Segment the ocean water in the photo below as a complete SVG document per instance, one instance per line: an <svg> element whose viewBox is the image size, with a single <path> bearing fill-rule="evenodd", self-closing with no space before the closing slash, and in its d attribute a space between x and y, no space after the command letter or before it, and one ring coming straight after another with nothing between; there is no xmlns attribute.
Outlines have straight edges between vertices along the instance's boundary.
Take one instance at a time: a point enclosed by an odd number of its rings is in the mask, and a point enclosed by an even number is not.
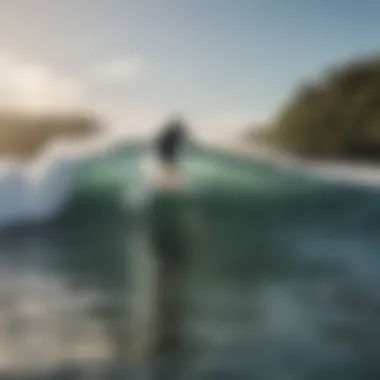
<svg viewBox="0 0 380 380"><path fill-rule="evenodd" d="M380 379L380 194L378 188L317 179L305 171L284 170L210 149L189 147L183 162L184 187L175 194L160 195L147 215L144 199L144 186L138 184L138 166L148 149L143 146L121 145L107 155L88 162L77 176L72 197L59 215L48 223L16 225L0 233L0 369L6 378L13 374L26 378L35 374L71 379L84 379L133 378L124 362L130 332L127 327L133 312L133 290L139 280L141 289L150 281L145 267L134 262L149 239L154 239L168 256L164 260L174 260L179 251L186 258L183 279L186 298L182 339L189 348L183 355L183 378L242 379Z"/></svg>

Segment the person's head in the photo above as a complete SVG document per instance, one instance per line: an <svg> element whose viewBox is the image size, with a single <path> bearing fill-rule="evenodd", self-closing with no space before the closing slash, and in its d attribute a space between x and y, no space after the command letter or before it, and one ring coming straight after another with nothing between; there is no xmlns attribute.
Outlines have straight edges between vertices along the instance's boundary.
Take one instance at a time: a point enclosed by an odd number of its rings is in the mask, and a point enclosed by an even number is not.
<svg viewBox="0 0 380 380"><path fill-rule="evenodd" d="M181 146L186 138L186 126L182 118L176 117L171 117L164 126L157 140L158 155L161 160L167 163L174 163L178 161L180 154L182 150Z"/></svg>
<svg viewBox="0 0 380 380"><path fill-rule="evenodd" d="M170 117L165 124L166 128L169 129L176 129L176 130L180 129L183 131L187 130L186 129L186 125L185 121L182 117L177 115L174 115Z"/></svg>

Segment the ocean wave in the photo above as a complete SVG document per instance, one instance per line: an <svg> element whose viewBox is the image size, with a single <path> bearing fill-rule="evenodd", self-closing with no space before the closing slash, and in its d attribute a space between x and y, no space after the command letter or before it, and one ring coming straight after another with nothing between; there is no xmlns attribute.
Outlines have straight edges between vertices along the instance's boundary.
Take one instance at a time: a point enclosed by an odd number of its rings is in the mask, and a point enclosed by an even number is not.
<svg viewBox="0 0 380 380"><path fill-rule="evenodd" d="M117 135L103 134L94 138L77 142L58 140L45 147L32 161L24 162L9 158L3 159L0 163L0 227L19 223L36 222L42 222L52 217L62 209L71 197L78 181L81 171L95 159L105 157L123 140Z"/></svg>
<svg viewBox="0 0 380 380"><path fill-rule="evenodd" d="M0 161L0 227L21 223L43 222L53 217L63 209L83 179L85 173L91 172L98 181L107 185L109 177L120 185L126 184L129 202L143 202L149 191L149 186L146 182L154 167L152 157L145 157L141 162L135 160L139 153L132 152L131 168L126 166L126 149L117 150L129 142L128 135L107 133L96 136L85 141L55 141L47 146L30 162L23 162L8 158ZM308 184L322 186L327 183L358 183L368 187L380 183L380 172L375 168L300 162L290 157L278 157L263 151L241 146L234 142L212 141L202 140L202 144L191 151L184 163L185 176L184 181L186 189L212 187L219 190L233 187L241 190L264 191L263 187L276 185L277 189L283 185L297 185L301 179L302 185ZM234 162L240 158L248 161L243 165ZM149 173L140 166L145 166Z"/></svg>

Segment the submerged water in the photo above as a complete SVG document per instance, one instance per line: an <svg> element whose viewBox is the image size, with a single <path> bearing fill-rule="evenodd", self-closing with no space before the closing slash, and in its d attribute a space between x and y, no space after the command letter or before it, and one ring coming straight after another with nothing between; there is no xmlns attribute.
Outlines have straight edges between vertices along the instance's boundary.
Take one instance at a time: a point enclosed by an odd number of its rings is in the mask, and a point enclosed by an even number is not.
<svg viewBox="0 0 380 380"><path fill-rule="evenodd" d="M236 158L216 151L191 148L184 159L186 187L174 197L183 224L176 223L170 245L181 232L188 256L186 275L188 296L185 336L191 352L189 359L191 370L210 378L307 379L380 379L380 236L380 195L378 189L335 183L325 183L300 172L285 172L267 165ZM144 148L126 146L90 164L78 178L75 195L61 216L47 225L25 226L2 232L0 239L0 365L5 371L15 367L29 371L34 368L50 370L79 363L115 363L125 354L125 328L131 311L131 295L137 270L132 266L132 258L139 246L138 214L128 192L135 184L137 164L144 154ZM162 199L149 220L162 228L152 231L161 237L165 235L160 222L171 217L174 198Z"/></svg>

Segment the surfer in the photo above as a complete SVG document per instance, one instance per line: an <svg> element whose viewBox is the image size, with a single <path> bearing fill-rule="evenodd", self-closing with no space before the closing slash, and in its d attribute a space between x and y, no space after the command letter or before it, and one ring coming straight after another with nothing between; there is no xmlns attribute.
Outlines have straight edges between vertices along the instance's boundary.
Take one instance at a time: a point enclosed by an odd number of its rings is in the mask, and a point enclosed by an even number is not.
<svg viewBox="0 0 380 380"><path fill-rule="evenodd" d="M157 173L158 178L157 179L156 186L170 189L170 188L174 189L181 185L181 180L180 159L184 144L187 137L187 129L184 122L179 118L172 118L164 127L154 141L154 145L159 166Z"/></svg>
<svg viewBox="0 0 380 380"><path fill-rule="evenodd" d="M140 235L135 235L143 240L139 249L133 248L136 260L136 273L140 272L136 281L138 292L131 317L131 342L129 356L131 360L159 374L167 365L181 366L185 357L184 350L185 341L183 336L186 302L185 281L187 244L185 237L187 230L184 224L185 220L184 203L181 196L182 192L177 190L183 186L183 169L180 165L185 141L187 137L187 129L184 122L179 118L172 118L164 126L153 140L154 162L148 171L143 174L149 186L149 201L144 204L144 222Z"/></svg>
<svg viewBox="0 0 380 380"><path fill-rule="evenodd" d="M183 143L186 137L186 127L183 121L179 118L172 118L157 137L156 142L158 157L161 162L168 165L175 165L178 163L179 157Z"/></svg>
<svg viewBox="0 0 380 380"><path fill-rule="evenodd" d="M156 363L154 367L157 374L165 372L165 367L168 365L173 368L178 366L179 371L185 357L183 332L184 326L186 303L185 287L186 257L186 244L185 240L186 228L184 224L184 208L180 193L171 191L182 187L183 177L183 171L181 165L181 158L187 137L187 129L185 123L178 117L171 119L163 128L155 139L154 144L159 165L158 175L159 180L155 185L166 191L158 191L151 201L151 211L149 216L150 228L149 234L152 250L156 259L156 286L154 303L156 308L154 317L155 321L155 328L151 351L152 358Z"/></svg>

